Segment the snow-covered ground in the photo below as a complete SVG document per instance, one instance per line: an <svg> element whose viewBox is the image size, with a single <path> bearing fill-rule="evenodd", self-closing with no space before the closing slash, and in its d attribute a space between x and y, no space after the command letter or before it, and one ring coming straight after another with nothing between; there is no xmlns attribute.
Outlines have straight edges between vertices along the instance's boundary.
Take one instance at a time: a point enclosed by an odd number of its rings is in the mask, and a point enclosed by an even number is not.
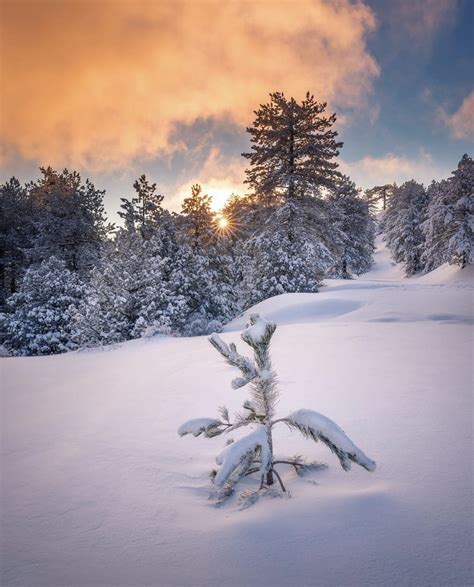
<svg viewBox="0 0 474 587"><path fill-rule="evenodd" d="M368 456L378 463L372 474L355 465L347 474L324 445L312 443L283 426L275 433L275 455L302 454L328 463L329 468L300 479L289 469L281 469L292 498L263 499L249 509L239 511L236 499L216 510L207 499L209 484L207 474L226 439L179 438L176 431L182 422L193 417L214 417L222 403L238 410L247 390L231 391L230 380L238 374L225 365L205 337L187 339L159 338L128 343L114 348L42 358L2 359L2 499L3 585L94 586L98 585L245 586L472 585L472 371L473 271L443 267L424 277L404 279L400 268L392 266L384 248L380 245L372 273L353 281L330 280L320 293L284 295L263 302L253 309L279 324L273 339L272 355L280 383L279 415L284 416L301 407L316 410L335 420ZM238 318L227 327L222 339L235 342L246 319Z"/></svg>

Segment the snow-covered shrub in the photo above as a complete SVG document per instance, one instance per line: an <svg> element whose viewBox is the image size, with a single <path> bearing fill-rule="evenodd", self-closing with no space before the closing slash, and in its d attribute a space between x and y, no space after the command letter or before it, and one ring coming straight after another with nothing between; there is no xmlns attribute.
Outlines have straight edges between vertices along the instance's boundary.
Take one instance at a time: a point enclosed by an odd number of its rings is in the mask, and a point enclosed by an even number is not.
<svg viewBox="0 0 474 587"><path fill-rule="evenodd" d="M283 492L287 491L275 465L282 464L292 465L298 474L321 467L319 463L305 461L299 457L293 457L283 460L275 460L273 448L273 427L281 422L301 432L307 438L324 443L338 458L342 467L347 472L354 462L369 471L375 470L375 463L364 454L332 420L312 410L301 409L281 418L276 418L276 403L278 396L276 375L272 367L269 351L270 341L277 326L254 313L250 318L250 325L241 334L241 339L253 349L253 360L238 353L235 344L228 345L215 333L209 339L214 348L223 356L228 364L239 369L242 375L232 380L232 389L238 389L250 385L250 394L243 404L243 411L237 414L231 423L227 408L221 408L219 418L198 418L186 422L177 430L180 436L191 434L195 436L203 435L210 438L248 426L252 427L250 433L234 442L230 442L216 458L219 468L211 473L219 502L232 494L235 484L245 476L256 474L260 476L259 491L266 490L273 485L275 475ZM258 493L244 495L244 504L255 501Z"/></svg>
<svg viewBox="0 0 474 587"><path fill-rule="evenodd" d="M65 261L53 257L37 266L30 267L26 272L19 291L11 296L7 302L8 312L4 315L5 347L18 355L39 355L59 353L76 348L72 340L73 326L73 318L84 295L85 287L77 274L67 270Z"/></svg>
<svg viewBox="0 0 474 587"><path fill-rule="evenodd" d="M171 217L166 217L161 225L149 239L143 239L139 233L122 231L113 242L104 248L99 266L92 271L89 287L89 294L79 309L76 322L77 341L82 347L116 343L155 334L194 336L221 330L223 324L239 313L235 301L236 296L230 284L226 282L220 270L220 259L217 253L212 255L198 246L194 248L180 239Z"/></svg>
<svg viewBox="0 0 474 587"><path fill-rule="evenodd" d="M212 257L198 247L194 248L185 243L180 244L170 261L169 275L167 285L171 295L168 313L173 329L176 333L188 336L207 334L213 331L213 325L217 323L223 324L233 318L238 312L234 293L229 285L222 278L222 274L216 261L216 256ZM177 305L176 300L182 300Z"/></svg>
<svg viewBox="0 0 474 587"><path fill-rule="evenodd" d="M91 274L88 293L75 316L75 335L77 342L80 346L91 346L121 342L132 338L132 331L139 316L141 296L151 281L150 272L146 270L147 261L142 254L143 250L140 235L121 233L114 242L103 248L101 261Z"/></svg>

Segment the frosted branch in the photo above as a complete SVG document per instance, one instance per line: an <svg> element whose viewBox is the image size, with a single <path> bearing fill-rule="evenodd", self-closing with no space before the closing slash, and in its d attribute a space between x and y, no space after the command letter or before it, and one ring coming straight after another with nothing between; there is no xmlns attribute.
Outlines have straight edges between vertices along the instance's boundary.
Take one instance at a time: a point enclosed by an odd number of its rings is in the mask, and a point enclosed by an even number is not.
<svg viewBox="0 0 474 587"><path fill-rule="evenodd" d="M232 381L232 387L235 389L242 387L257 377L258 373L257 369L253 362L248 358L239 354L234 343L227 345L217 334L213 334L209 339L210 342L214 347L226 360L229 365L236 367L240 370L243 376L237 378Z"/></svg>
<svg viewBox="0 0 474 587"><path fill-rule="evenodd" d="M230 424L221 421L216 419L206 418L196 418L183 423L179 428L177 433L181 436L191 434L196 437L202 434L209 438L222 434L226 429L230 427Z"/></svg>
<svg viewBox="0 0 474 587"><path fill-rule="evenodd" d="M250 326L241 333L241 338L255 350L260 347L268 347L271 338L276 328L276 324L272 322L267 321L259 316L258 314L252 314L250 317Z"/></svg>
<svg viewBox="0 0 474 587"><path fill-rule="evenodd" d="M369 471L374 471L376 467L375 462L370 459L357 447L337 424L323 415L311 410L301 409L291 414L283 420L288 426L296 428L305 436L317 442L319 440L328 446L337 456L343 469L347 471L351 469L351 462L355 462L364 468Z"/></svg>
<svg viewBox="0 0 474 587"><path fill-rule="evenodd" d="M271 464L271 450L268 441L267 430L265 426L259 425L255 430L248 435L226 447L216 459L217 464L221 465L214 481L216 485L220 486L226 483L236 468L238 468L244 461L248 460L249 467L254 461L253 456L258 449L261 462L259 469L262 473L266 473Z"/></svg>

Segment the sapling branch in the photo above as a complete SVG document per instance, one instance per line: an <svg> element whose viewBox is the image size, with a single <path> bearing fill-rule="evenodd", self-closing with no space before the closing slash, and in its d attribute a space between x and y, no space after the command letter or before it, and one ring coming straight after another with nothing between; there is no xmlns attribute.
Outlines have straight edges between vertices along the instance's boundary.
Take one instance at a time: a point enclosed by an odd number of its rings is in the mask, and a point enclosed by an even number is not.
<svg viewBox="0 0 474 587"><path fill-rule="evenodd" d="M260 468L252 468L254 469L250 469L246 472L245 476L248 476L257 472L260 471Z"/></svg>
<svg viewBox="0 0 474 587"><path fill-rule="evenodd" d="M273 461L273 465L281 464L285 464L290 465L294 467L296 471L298 471L298 467L303 468L304 466L305 465L296 462L283 460Z"/></svg>
<svg viewBox="0 0 474 587"><path fill-rule="evenodd" d="M275 475L276 476L278 480L280 485L283 492L286 493L286 490L281 478L278 472L273 468L272 470Z"/></svg>

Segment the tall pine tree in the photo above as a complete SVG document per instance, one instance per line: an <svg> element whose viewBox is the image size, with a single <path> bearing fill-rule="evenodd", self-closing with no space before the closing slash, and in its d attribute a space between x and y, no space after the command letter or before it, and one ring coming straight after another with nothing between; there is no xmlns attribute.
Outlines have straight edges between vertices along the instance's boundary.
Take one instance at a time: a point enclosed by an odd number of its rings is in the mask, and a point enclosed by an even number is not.
<svg viewBox="0 0 474 587"><path fill-rule="evenodd" d="M385 234L384 238L392 254L393 259L398 263L403 263L407 277L411 276L422 269L422 255L424 247L424 236L421 226L426 217L428 200L427 194L423 185L411 180L398 187L395 191L385 215L383 224Z"/></svg>
<svg viewBox="0 0 474 587"><path fill-rule="evenodd" d="M350 278L352 274L359 275L369 270L372 263L372 256L374 248L374 222L369 212L369 206L366 200L362 199L359 191L349 177L342 176L336 187L331 193L328 201L330 209L331 225L330 237L334 245L329 247L334 251L336 263L331 274L345 279Z"/></svg>
<svg viewBox="0 0 474 587"><path fill-rule="evenodd" d="M427 217L423 224L423 233L426 241L423 256L424 266L425 271L429 271L444 263L454 264L463 268L474 261L474 166L472 158L465 154L450 178L440 182L433 182L429 189L430 200L427 210Z"/></svg>
<svg viewBox="0 0 474 587"><path fill-rule="evenodd" d="M13 177L0 187L0 308L4 306L7 298L18 290L21 277L28 264L26 251L31 248L35 232L33 221L33 213L30 198L28 192L15 177Z"/></svg>
<svg viewBox="0 0 474 587"><path fill-rule="evenodd" d="M326 103L320 103L308 92L305 99L299 104L294 98L287 99L282 92L270 93L270 102L262 105L255 113L256 117L252 126L247 128L251 143L251 152L242 155L249 160L250 167L246 170L247 177L245 181L261 199L269 199L275 202L284 202L294 197L317 196L321 194L322 190L332 188L339 175L336 159L343 142L337 142L337 132L332 128L336 120L336 114L325 116Z"/></svg>

